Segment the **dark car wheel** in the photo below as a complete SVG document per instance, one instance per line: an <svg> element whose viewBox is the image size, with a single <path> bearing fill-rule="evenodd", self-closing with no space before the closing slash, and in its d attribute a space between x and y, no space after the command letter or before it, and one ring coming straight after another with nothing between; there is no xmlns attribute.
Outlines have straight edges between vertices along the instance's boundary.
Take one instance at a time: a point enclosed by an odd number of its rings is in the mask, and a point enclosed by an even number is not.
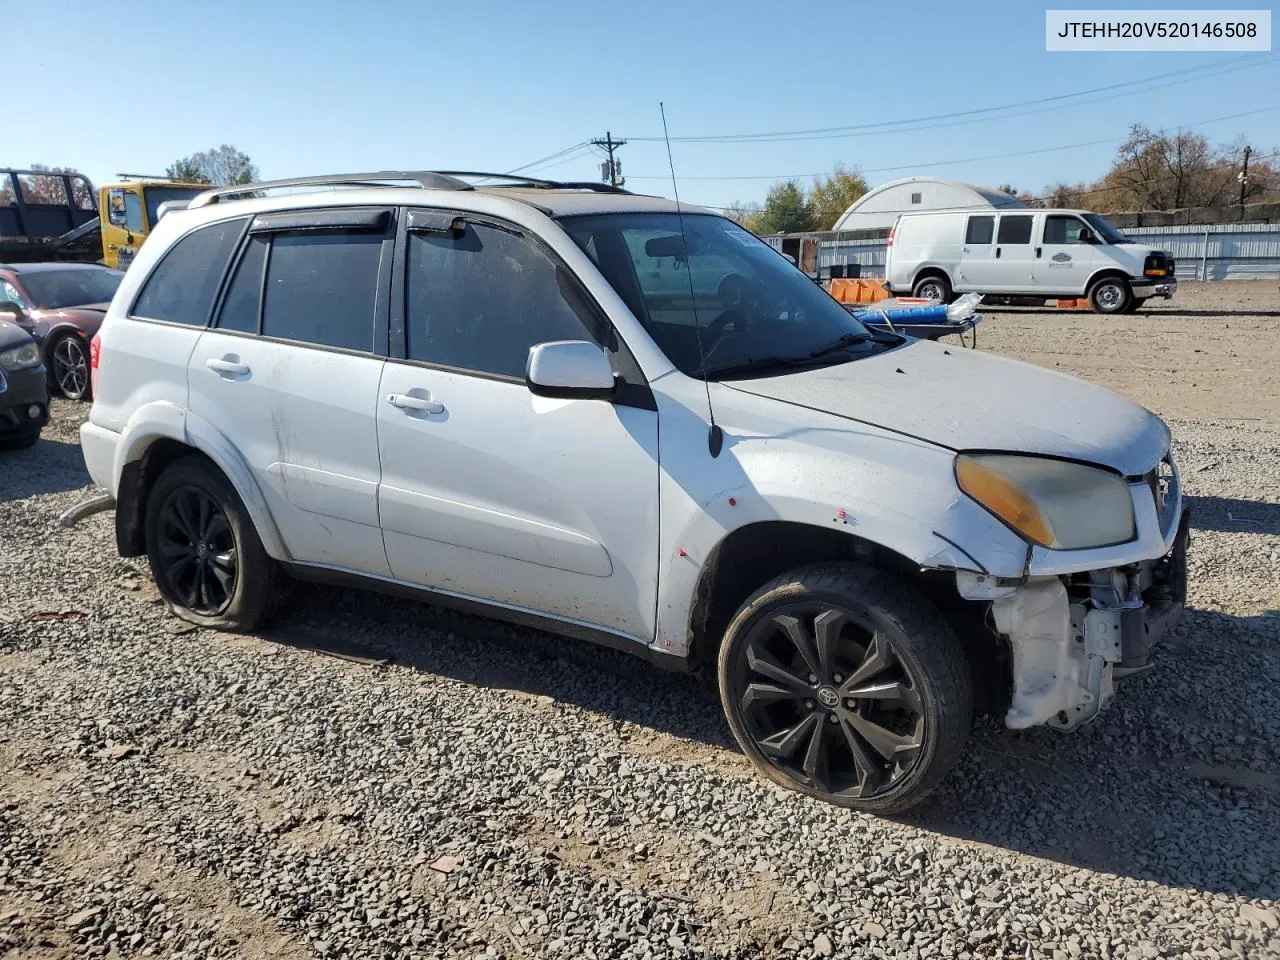
<svg viewBox="0 0 1280 960"><path fill-rule="evenodd" d="M254 630L268 619L276 602L278 567L266 553L251 520L234 488L212 464L200 457L188 457L168 466L152 486L147 502L145 535L149 563L158 589L176 615L201 626L240 631Z"/></svg>
<svg viewBox="0 0 1280 960"><path fill-rule="evenodd" d="M58 336L50 345L48 351L51 386L56 393L68 399L88 401L92 399L89 358L89 351L82 338L72 333L65 333Z"/></svg>
<svg viewBox="0 0 1280 960"><path fill-rule="evenodd" d="M919 802L939 783L957 759L970 729L972 712L971 676L958 639L934 607L907 584L884 572L848 564L831 564L792 571L763 586L738 612L726 632L718 662L718 681L726 718L740 745L759 770L780 784L835 804L878 813L898 812Z"/></svg>

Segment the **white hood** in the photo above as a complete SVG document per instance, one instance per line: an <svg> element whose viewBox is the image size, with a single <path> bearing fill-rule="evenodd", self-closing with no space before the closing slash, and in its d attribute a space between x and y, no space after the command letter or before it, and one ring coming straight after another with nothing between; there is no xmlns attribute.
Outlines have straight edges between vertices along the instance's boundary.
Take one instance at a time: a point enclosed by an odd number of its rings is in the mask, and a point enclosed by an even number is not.
<svg viewBox="0 0 1280 960"><path fill-rule="evenodd" d="M1006 451L1049 455L1106 465L1128 476L1139 476L1154 467L1169 449L1170 432L1155 414L1105 389L1036 366L974 350L917 341L872 357L779 376L722 382L722 386L840 416L920 438L954 450Z"/></svg>

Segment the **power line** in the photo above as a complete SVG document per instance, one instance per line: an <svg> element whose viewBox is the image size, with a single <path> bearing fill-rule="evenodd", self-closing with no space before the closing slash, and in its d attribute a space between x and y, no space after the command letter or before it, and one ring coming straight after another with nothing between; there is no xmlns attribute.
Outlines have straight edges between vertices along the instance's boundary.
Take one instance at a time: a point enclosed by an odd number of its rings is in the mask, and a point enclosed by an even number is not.
<svg viewBox="0 0 1280 960"><path fill-rule="evenodd" d="M504 172L507 174L512 174L524 171L532 167L539 166L548 161L556 159L577 149L587 145L588 141L582 141L542 158L516 167Z"/></svg>
<svg viewBox="0 0 1280 960"><path fill-rule="evenodd" d="M847 138L909 132L968 124L980 115L1033 106L1039 108L985 119L1006 119L1113 99L1229 73L1274 61L1275 55L1248 55L1215 64L1204 65L1061 95L971 110L952 112L903 120L880 121L862 124L802 130L675 137L672 141L704 144L794 141ZM661 141L662 137L646 136L630 136L632 141ZM1107 95L1070 103L1064 101L1106 92ZM1170 77L1176 78L1166 83L1152 83Z"/></svg>
<svg viewBox="0 0 1280 960"><path fill-rule="evenodd" d="M1114 137L1086 142L1080 142L1016 152L1008 152L992 155L959 159L929 161L874 168L859 168L856 173L870 173L893 172L924 167L946 166L1055 152L1072 149L1123 142L1124 137ZM740 180L785 180L827 176L830 170L814 173L802 173L762 175L689 176L681 179L688 180L717 181ZM1181 130L1192 129L1214 123L1280 110L1279 104L1177 126ZM631 178L637 180L664 180L668 178L649 175L638 175Z"/></svg>

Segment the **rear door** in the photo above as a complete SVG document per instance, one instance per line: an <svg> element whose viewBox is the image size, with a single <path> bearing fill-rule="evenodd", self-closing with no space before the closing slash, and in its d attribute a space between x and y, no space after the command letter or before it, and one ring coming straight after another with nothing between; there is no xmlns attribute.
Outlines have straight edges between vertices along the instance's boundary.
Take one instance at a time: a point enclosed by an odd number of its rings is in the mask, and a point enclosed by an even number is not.
<svg viewBox="0 0 1280 960"><path fill-rule="evenodd" d="M1034 278L1035 260L1034 246L1032 242L1036 216L1030 213L1002 213L997 216L996 232L991 283L977 288L984 291L1015 293L1033 293L1036 289Z"/></svg>
<svg viewBox="0 0 1280 960"><path fill-rule="evenodd" d="M1043 218L1041 242L1035 249L1036 261L1034 271L1037 291L1049 295L1083 295L1085 286L1093 268L1096 254L1094 245L1080 243L1080 232L1088 226L1081 218L1073 214L1046 214Z"/></svg>
<svg viewBox="0 0 1280 960"><path fill-rule="evenodd" d="M454 595L479 598L651 643L654 630L658 560L658 427L656 405L633 360L596 305L538 238L509 223L486 218L410 210L403 241L403 270L391 321L398 354L386 364L377 411L382 470L379 504L388 560L396 578ZM593 340L607 347L623 384L614 400L555 399L532 394L524 380L530 347L557 340Z"/></svg>
<svg viewBox="0 0 1280 960"><path fill-rule="evenodd" d="M992 285L998 282L997 272L998 262L995 258L995 224L996 218L994 214L969 214L964 219L964 240L959 261L954 276L953 289L957 292L979 291L984 292L993 289Z"/></svg>
<svg viewBox="0 0 1280 960"><path fill-rule="evenodd" d="M381 575L389 574L376 512L379 469L375 406L385 357L389 283L394 237L394 212L383 208L348 208L260 215L253 220L213 325L200 339L190 362L190 411L237 448L261 488L290 556L298 561Z"/></svg>

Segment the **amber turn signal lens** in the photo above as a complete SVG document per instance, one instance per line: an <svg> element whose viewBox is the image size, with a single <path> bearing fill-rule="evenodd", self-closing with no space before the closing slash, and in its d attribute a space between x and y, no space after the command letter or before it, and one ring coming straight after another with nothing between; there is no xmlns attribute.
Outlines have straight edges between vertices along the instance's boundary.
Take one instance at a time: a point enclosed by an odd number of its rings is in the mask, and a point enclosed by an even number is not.
<svg viewBox="0 0 1280 960"><path fill-rule="evenodd" d="M1028 539L1043 546L1051 546L1055 541L1054 533L1041 511L1025 493L1010 481L976 459L960 455L956 461L956 477L961 490Z"/></svg>

